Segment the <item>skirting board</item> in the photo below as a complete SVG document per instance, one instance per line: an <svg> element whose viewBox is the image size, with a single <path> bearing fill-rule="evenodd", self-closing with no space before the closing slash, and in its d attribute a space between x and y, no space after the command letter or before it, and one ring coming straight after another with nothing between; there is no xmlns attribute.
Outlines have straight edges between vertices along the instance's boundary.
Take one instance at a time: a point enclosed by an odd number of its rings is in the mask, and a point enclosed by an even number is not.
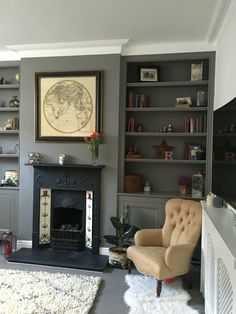
<svg viewBox="0 0 236 314"><path fill-rule="evenodd" d="M22 248L32 248L32 241L28 240L17 240L17 250L18 250ZM99 254L102 255L109 255L109 248L107 247L100 247L99 250Z"/></svg>

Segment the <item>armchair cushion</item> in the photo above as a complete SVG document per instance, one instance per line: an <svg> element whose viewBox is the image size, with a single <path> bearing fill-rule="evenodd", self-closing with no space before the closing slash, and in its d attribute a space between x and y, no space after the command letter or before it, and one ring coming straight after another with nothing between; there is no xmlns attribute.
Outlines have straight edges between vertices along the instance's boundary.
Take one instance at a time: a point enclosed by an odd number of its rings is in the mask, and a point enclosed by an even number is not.
<svg viewBox="0 0 236 314"><path fill-rule="evenodd" d="M136 267L139 272L147 275L151 275L161 280L167 278L171 277L171 273L167 266L165 262L165 256L166 248L161 247L145 246L132 246L127 249L127 257L134 262L134 263Z"/></svg>
<svg viewBox="0 0 236 314"><path fill-rule="evenodd" d="M162 229L143 229L138 231L137 231L134 238L135 242L136 245L145 246L161 246L162 244Z"/></svg>

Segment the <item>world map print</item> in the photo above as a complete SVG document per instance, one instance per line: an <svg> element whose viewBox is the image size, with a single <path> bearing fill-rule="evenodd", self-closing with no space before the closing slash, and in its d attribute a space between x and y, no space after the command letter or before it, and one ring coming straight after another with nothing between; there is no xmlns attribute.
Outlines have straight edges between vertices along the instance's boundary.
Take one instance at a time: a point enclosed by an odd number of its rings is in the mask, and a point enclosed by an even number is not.
<svg viewBox="0 0 236 314"><path fill-rule="evenodd" d="M73 133L79 131L85 127L89 122L91 118L94 108L93 100L89 92L86 87L82 84L74 80L68 79L70 80L62 80L51 86L51 87L47 92L43 100L43 111L45 118L51 127L57 131L63 133Z"/></svg>

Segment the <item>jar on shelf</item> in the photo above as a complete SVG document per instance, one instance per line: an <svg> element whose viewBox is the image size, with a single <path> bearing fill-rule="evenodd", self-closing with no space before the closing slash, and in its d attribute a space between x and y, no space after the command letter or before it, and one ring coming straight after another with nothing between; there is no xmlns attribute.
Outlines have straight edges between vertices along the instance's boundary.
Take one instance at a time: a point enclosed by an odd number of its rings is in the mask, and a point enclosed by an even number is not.
<svg viewBox="0 0 236 314"><path fill-rule="evenodd" d="M200 89L197 93L197 105L198 107L202 107L205 106L205 100L206 102L205 96L206 98L205 92L201 90Z"/></svg>
<svg viewBox="0 0 236 314"><path fill-rule="evenodd" d="M12 96L12 98L9 102L9 107L19 107L19 101L17 97L18 96Z"/></svg>
<svg viewBox="0 0 236 314"><path fill-rule="evenodd" d="M144 192L148 193L151 192L151 187L148 181L146 181L144 187Z"/></svg>

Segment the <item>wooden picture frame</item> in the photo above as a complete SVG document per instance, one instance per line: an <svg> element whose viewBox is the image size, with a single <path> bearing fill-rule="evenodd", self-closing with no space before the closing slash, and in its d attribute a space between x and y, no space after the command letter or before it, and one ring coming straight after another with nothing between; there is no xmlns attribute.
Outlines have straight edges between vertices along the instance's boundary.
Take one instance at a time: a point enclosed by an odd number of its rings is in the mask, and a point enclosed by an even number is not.
<svg viewBox="0 0 236 314"><path fill-rule="evenodd" d="M141 68L140 71L140 81L143 81L154 82L158 81L158 69L156 68Z"/></svg>
<svg viewBox="0 0 236 314"><path fill-rule="evenodd" d="M36 94L35 137L35 141L83 141L85 136L90 136L93 131L101 133L101 71L86 71L82 72L35 73Z"/></svg>

